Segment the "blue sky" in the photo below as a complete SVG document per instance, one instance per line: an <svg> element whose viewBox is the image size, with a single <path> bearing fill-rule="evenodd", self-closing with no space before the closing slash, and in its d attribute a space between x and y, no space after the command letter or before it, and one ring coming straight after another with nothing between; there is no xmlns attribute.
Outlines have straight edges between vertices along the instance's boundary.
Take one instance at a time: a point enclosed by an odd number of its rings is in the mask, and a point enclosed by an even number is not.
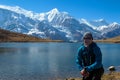
<svg viewBox="0 0 120 80"><path fill-rule="evenodd" d="M120 0L0 0L0 4L2 5L17 6L18 6L27 10L29 10L37 13L46 12L47 12L53 9L53 8L57 8L60 11L65 11L67 12L72 16L78 19L83 18L87 19L88 20L94 20L103 18L104 19L108 22L110 23L112 22L116 22L120 23Z"/></svg>

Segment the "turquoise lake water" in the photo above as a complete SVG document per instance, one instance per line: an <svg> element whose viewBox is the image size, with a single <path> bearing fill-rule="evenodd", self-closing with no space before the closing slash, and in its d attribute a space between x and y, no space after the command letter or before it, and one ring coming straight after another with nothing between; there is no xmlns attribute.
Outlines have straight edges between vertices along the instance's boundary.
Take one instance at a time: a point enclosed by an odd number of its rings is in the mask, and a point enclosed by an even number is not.
<svg viewBox="0 0 120 80"><path fill-rule="evenodd" d="M79 77L80 77L78 68L75 62L76 54L78 47L82 44L80 43L46 43L42 42L44 43L0 43L0 79L7 80L46 80L50 79L52 80L58 78ZM106 43L98 43L98 45L101 49L103 56L103 64L106 72L107 72L107 68L112 65L116 66L118 71L120 71L119 69L120 67L120 44Z"/></svg>

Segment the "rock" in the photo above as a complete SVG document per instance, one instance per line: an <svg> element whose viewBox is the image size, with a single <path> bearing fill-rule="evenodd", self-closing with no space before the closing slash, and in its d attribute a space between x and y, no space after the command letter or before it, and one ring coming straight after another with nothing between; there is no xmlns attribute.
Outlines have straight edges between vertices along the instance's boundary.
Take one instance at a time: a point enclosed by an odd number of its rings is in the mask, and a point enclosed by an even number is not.
<svg viewBox="0 0 120 80"><path fill-rule="evenodd" d="M115 69L116 71L115 66L111 66L107 69L110 71L115 71Z"/></svg>

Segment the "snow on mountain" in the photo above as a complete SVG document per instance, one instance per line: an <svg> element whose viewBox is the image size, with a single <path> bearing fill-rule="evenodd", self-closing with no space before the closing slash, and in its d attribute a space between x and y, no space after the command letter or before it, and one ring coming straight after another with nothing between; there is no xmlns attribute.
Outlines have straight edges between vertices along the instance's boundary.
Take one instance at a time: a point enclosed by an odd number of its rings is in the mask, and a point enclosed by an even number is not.
<svg viewBox="0 0 120 80"><path fill-rule="evenodd" d="M108 26L110 24L108 23L103 19L95 20L91 21L87 21L87 20L82 18L82 19L79 20L81 24L82 23L87 24L89 26L94 29L99 30L100 28L100 30L106 26Z"/></svg>
<svg viewBox="0 0 120 80"><path fill-rule="evenodd" d="M43 20L47 20L51 25L62 33L64 33L66 38L67 38L72 41L77 40L78 40L78 38L82 36L82 33L80 32L84 32L83 29L83 27L81 27L79 21L74 18L71 16L66 12L59 12L58 9L54 8L54 9L48 12L44 13L41 14L43 15L42 18Z"/></svg>
<svg viewBox="0 0 120 80"><path fill-rule="evenodd" d="M4 29L12 31L21 33L35 36L43 38L49 38L55 40L64 40L68 41L69 40L65 37L65 33L61 32L55 28L51 25L50 24L48 21L44 20L41 21L36 19L32 19L31 17L26 16L26 15L21 13L17 13L14 11L3 8L0 8L0 26L3 30Z"/></svg>
<svg viewBox="0 0 120 80"><path fill-rule="evenodd" d="M101 26L106 26L110 24L103 19L98 19L100 20L96 20L90 21L90 25L91 24L98 27Z"/></svg>
<svg viewBox="0 0 120 80"><path fill-rule="evenodd" d="M112 23L107 26L102 26L100 27L100 31L103 31L105 32L108 31L106 32L111 31L114 29L118 29L116 28L120 27L120 25L116 22L114 22Z"/></svg>
<svg viewBox="0 0 120 80"><path fill-rule="evenodd" d="M105 29L109 27L104 25L102 26L98 26L100 27L95 28L96 30L101 32Z"/></svg>
<svg viewBox="0 0 120 80"><path fill-rule="evenodd" d="M109 23L108 27L103 28L101 32L103 33L101 34L109 38L112 37L119 36L120 34L120 24L116 23L118 22L114 22L110 24Z"/></svg>
<svg viewBox="0 0 120 80"><path fill-rule="evenodd" d="M40 13L41 21L44 20L46 20L50 23L55 26L60 25L66 20L64 19L68 19L73 17L69 16L70 15L66 12L58 12L60 11L56 8L52 9L51 11L44 13Z"/></svg>
<svg viewBox="0 0 120 80"><path fill-rule="evenodd" d="M28 17L33 18L34 17L34 13L31 11L26 10L21 8L18 6L12 7L10 6L0 5L0 8L9 10L19 14L23 14Z"/></svg>
<svg viewBox="0 0 120 80"><path fill-rule="evenodd" d="M61 17L61 16L58 15L62 14L57 10L57 8L55 8L48 12L44 13L35 13L31 11L26 10L18 6L13 7L4 5L0 5L0 8L5 9L12 11L16 13L25 15L26 17L30 17L30 18L42 21L44 20L48 20L49 22L53 21L53 19L57 16ZM67 15L65 14L69 15L68 14L67 12L61 12L64 13L64 16L62 15L62 18L63 17Z"/></svg>
<svg viewBox="0 0 120 80"><path fill-rule="evenodd" d="M115 23L110 24L108 23L103 19L96 20L92 21L89 21L85 19L81 19L80 21L69 15L69 13L65 12L61 12L56 8L53 9L47 12L41 13L34 13L34 12L23 9L17 6L13 7L10 6L0 5L0 28L6 29L12 31L19 32L25 34L31 35L43 38L49 38L55 40L73 41L79 41L81 40L84 33L88 31L92 32L95 40L96 39L106 37L111 37L116 36L120 34L120 26L119 24L114 22Z"/></svg>
<svg viewBox="0 0 120 80"><path fill-rule="evenodd" d="M29 11L22 8L18 6L11 7L13 6L0 5L0 8L3 9L9 10L19 14L21 14L27 17L31 18L35 20L41 20L41 14L37 13L32 12L34 11Z"/></svg>
<svg viewBox="0 0 120 80"><path fill-rule="evenodd" d="M56 8L46 13L48 16L48 21L51 22L54 18L54 17L58 16L56 15L60 13L59 12Z"/></svg>
<svg viewBox="0 0 120 80"><path fill-rule="evenodd" d="M81 18L83 19L78 20L81 21L79 22L85 24L89 26L94 29L96 29L96 26L92 25L90 22L85 19Z"/></svg>
<svg viewBox="0 0 120 80"><path fill-rule="evenodd" d="M0 8L0 27L4 29L10 30L22 33L27 33L29 30L30 29L34 27L36 21L35 21L28 17L25 17L25 15L20 14L13 12L9 10Z"/></svg>

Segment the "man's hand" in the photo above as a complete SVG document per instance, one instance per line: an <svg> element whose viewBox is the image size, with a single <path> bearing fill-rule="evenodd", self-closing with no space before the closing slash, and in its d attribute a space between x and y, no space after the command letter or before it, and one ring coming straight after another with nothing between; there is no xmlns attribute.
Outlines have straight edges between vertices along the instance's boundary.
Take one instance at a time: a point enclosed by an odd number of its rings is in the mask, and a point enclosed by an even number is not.
<svg viewBox="0 0 120 80"><path fill-rule="evenodd" d="M88 77L89 76L89 72L88 72L84 69L82 70L81 70L80 74L85 77Z"/></svg>

